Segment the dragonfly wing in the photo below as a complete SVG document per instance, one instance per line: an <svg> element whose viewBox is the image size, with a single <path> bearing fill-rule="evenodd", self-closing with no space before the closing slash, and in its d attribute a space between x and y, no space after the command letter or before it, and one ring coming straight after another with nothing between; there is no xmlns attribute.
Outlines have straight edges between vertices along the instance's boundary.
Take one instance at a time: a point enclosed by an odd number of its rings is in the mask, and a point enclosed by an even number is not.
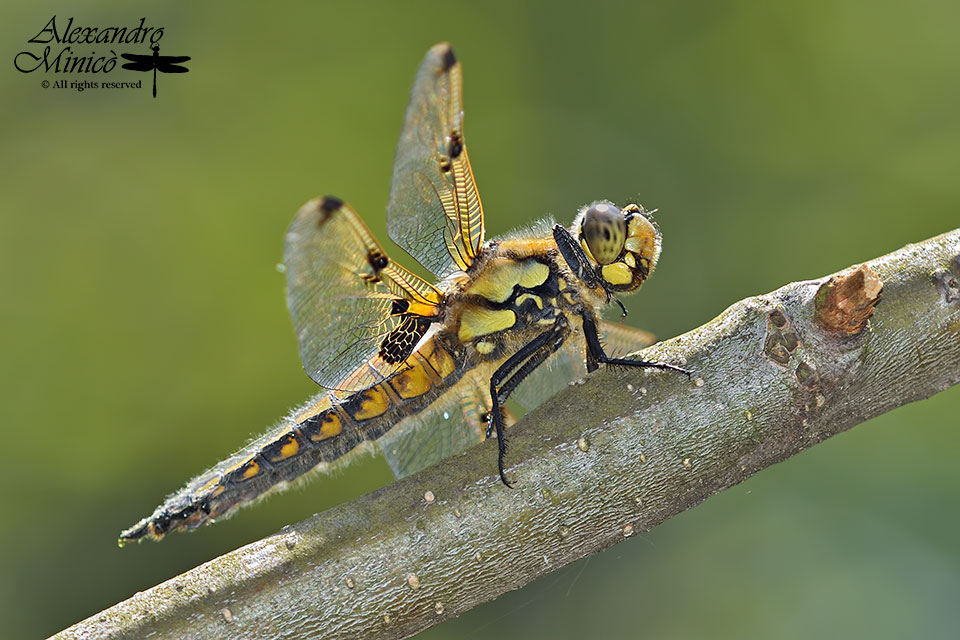
<svg viewBox="0 0 960 640"><path fill-rule="evenodd" d="M133 61L128 63L123 64L122 68L130 70L141 71L149 71L153 69L153 60L152 56L143 56L135 54L121 54L123 58Z"/></svg>
<svg viewBox="0 0 960 640"><path fill-rule="evenodd" d="M185 73L189 71L189 69L185 67L178 65L161 62L158 66L157 70L164 73Z"/></svg>
<svg viewBox="0 0 960 640"><path fill-rule="evenodd" d="M601 321L598 326L604 348L608 355L615 357L625 357L655 343L657 339L652 333L617 322Z"/></svg>
<svg viewBox="0 0 960 640"><path fill-rule="evenodd" d="M339 199L328 197L310 201L298 212L286 236L284 263L287 280L287 300L299 344L301 360L310 377L321 386L332 390L354 391L384 379L400 367L439 312L443 295L430 284L390 260L354 211Z"/></svg>
<svg viewBox="0 0 960 640"><path fill-rule="evenodd" d="M586 344L582 336L572 335L559 351L550 357L521 383L511 397L528 410L538 406L574 381L583 377L587 373L585 360ZM598 325L601 341L607 354L619 358L655 343L655 337L648 332L621 324L604 321L600 321Z"/></svg>
<svg viewBox="0 0 960 640"><path fill-rule="evenodd" d="M417 73L396 152L387 211L387 224L390 238L440 279L455 270L466 270L478 254L484 237L483 213L467 154L463 131L461 87L461 67L448 43L440 43L429 50Z"/></svg>
<svg viewBox="0 0 960 640"><path fill-rule="evenodd" d="M426 409L401 421L397 426L377 441L396 477L401 479L484 440L490 406L489 381L490 372L474 370L464 375L456 386ZM507 427L515 422L512 415L504 414Z"/></svg>
<svg viewBox="0 0 960 640"><path fill-rule="evenodd" d="M528 410L535 408L567 386L573 381L581 378L586 375L585 355L586 343L580 336L571 335L563 346L530 374L524 380L511 395L512 399Z"/></svg>

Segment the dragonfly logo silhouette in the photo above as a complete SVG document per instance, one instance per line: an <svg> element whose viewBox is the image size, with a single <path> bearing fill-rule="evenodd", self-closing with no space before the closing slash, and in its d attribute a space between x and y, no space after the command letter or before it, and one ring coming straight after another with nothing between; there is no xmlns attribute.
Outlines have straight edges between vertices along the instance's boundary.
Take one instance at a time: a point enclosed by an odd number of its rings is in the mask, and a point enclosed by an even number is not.
<svg viewBox="0 0 960 640"><path fill-rule="evenodd" d="M121 54L124 59L132 61L121 65L124 69L147 72L153 70L153 97L156 98L157 92L157 72L166 73L187 73L189 69L178 64L192 59L188 56L159 56L159 45L152 45L153 55L129 54Z"/></svg>

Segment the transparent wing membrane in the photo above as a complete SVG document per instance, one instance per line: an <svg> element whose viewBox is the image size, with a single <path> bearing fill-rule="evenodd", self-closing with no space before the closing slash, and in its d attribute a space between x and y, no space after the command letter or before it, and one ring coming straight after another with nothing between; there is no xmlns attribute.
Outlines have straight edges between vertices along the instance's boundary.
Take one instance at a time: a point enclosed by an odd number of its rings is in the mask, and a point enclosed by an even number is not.
<svg viewBox="0 0 960 640"><path fill-rule="evenodd" d="M656 342L656 338L652 333L617 322L600 321L598 325L601 339L608 354L617 357L623 357L628 354L632 354Z"/></svg>
<svg viewBox="0 0 960 640"><path fill-rule="evenodd" d="M287 300L299 344L301 360L311 378L324 388L348 391L361 389L383 379L396 371L427 327L442 301L442 294L430 284L391 261L353 210L335 197L312 200L301 208L287 232L284 259L287 282Z"/></svg>
<svg viewBox="0 0 960 640"><path fill-rule="evenodd" d="M560 350L549 358L529 375L518 387L511 397L527 410L535 408L567 386L570 382L582 378L587 372L585 360L586 344L581 336L574 334L567 341ZM601 340L609 354L621 357L639 350L655 342L655 338L651 333L618 323L600 321L598 324Z"/></svg>
<svg viewBox="0 0 960 640"><path fill-rule="evenodd" d="M487 417L491 404L489 390L489 372L472 371L466 374L454 388L427 409L413 416L406 418L396 427L378 440L386 459L397 478L405 477L459 452L484 439L487 426ZM505 421L508 426L514 423L512 415L504 414Z"/></svg>
<svg viewBox="0 0 960 640"><path fill-rule="evenodd" d="M390 238L440 279L455 270L466 270L478 254L484 237L484 227L482 207L468 158L464 137L461 89L461 68L449 45L445 43L434 46L428 53L417 72L396 152L387 211L387 224Z"/></svg>

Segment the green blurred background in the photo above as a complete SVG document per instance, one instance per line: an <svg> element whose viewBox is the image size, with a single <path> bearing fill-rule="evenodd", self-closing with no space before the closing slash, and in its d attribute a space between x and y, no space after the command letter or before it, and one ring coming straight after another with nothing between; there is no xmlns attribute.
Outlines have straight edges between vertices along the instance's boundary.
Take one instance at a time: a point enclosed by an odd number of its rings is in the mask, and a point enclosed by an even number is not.
<svg viewBox="0 0 960 640"><path fill-rule="evenodd" d="M630 300L631 321L666 338L704 323L739 298L825 274L960 225L960 5L955 2L320 3L308 8L261 3L6 2L0 12L6 71L0 74L0 618L5 638L41 638L199 563L391 481L385 462L367 457L331 477L191 535L117 549L118 530L150 512L165 494L232 451L315 390L302 371L284 303L282 237L296 209L310 197L334 192L353 204L382 239L393 152L415 67L431 43L450 40L466 70L467 139L487 213L488 237L548 213L565 222L583 204L600 197L657 207L666 245L658 270L643 292ZM955 637L960 626L960 467L956 463L960 388L909 405L776 466L655 529L422 634L424 637ZM22 74L12 68L14 55L55 15L81 24L164 26L161 54L191 56L190 74L160 76L158 99L150 97L148 75L119 70L90 80L134 80L143 75L142 91L43 90L48 74Z"/></svg>

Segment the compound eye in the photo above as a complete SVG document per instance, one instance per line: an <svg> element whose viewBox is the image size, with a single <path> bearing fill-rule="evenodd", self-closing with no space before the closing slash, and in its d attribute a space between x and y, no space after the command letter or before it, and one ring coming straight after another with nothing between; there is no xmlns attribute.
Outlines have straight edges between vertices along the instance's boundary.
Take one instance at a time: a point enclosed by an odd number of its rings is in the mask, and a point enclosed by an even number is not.
<svg viewBox="0 0 960 640"><path fill-rule="evenodd" d="M599 265L614 263L623 251L627 228L625 219L621 211L615 206L604 203L599 203L591 206L586 212L581 227L581 238L585 241L590 252Z"/></svg>

